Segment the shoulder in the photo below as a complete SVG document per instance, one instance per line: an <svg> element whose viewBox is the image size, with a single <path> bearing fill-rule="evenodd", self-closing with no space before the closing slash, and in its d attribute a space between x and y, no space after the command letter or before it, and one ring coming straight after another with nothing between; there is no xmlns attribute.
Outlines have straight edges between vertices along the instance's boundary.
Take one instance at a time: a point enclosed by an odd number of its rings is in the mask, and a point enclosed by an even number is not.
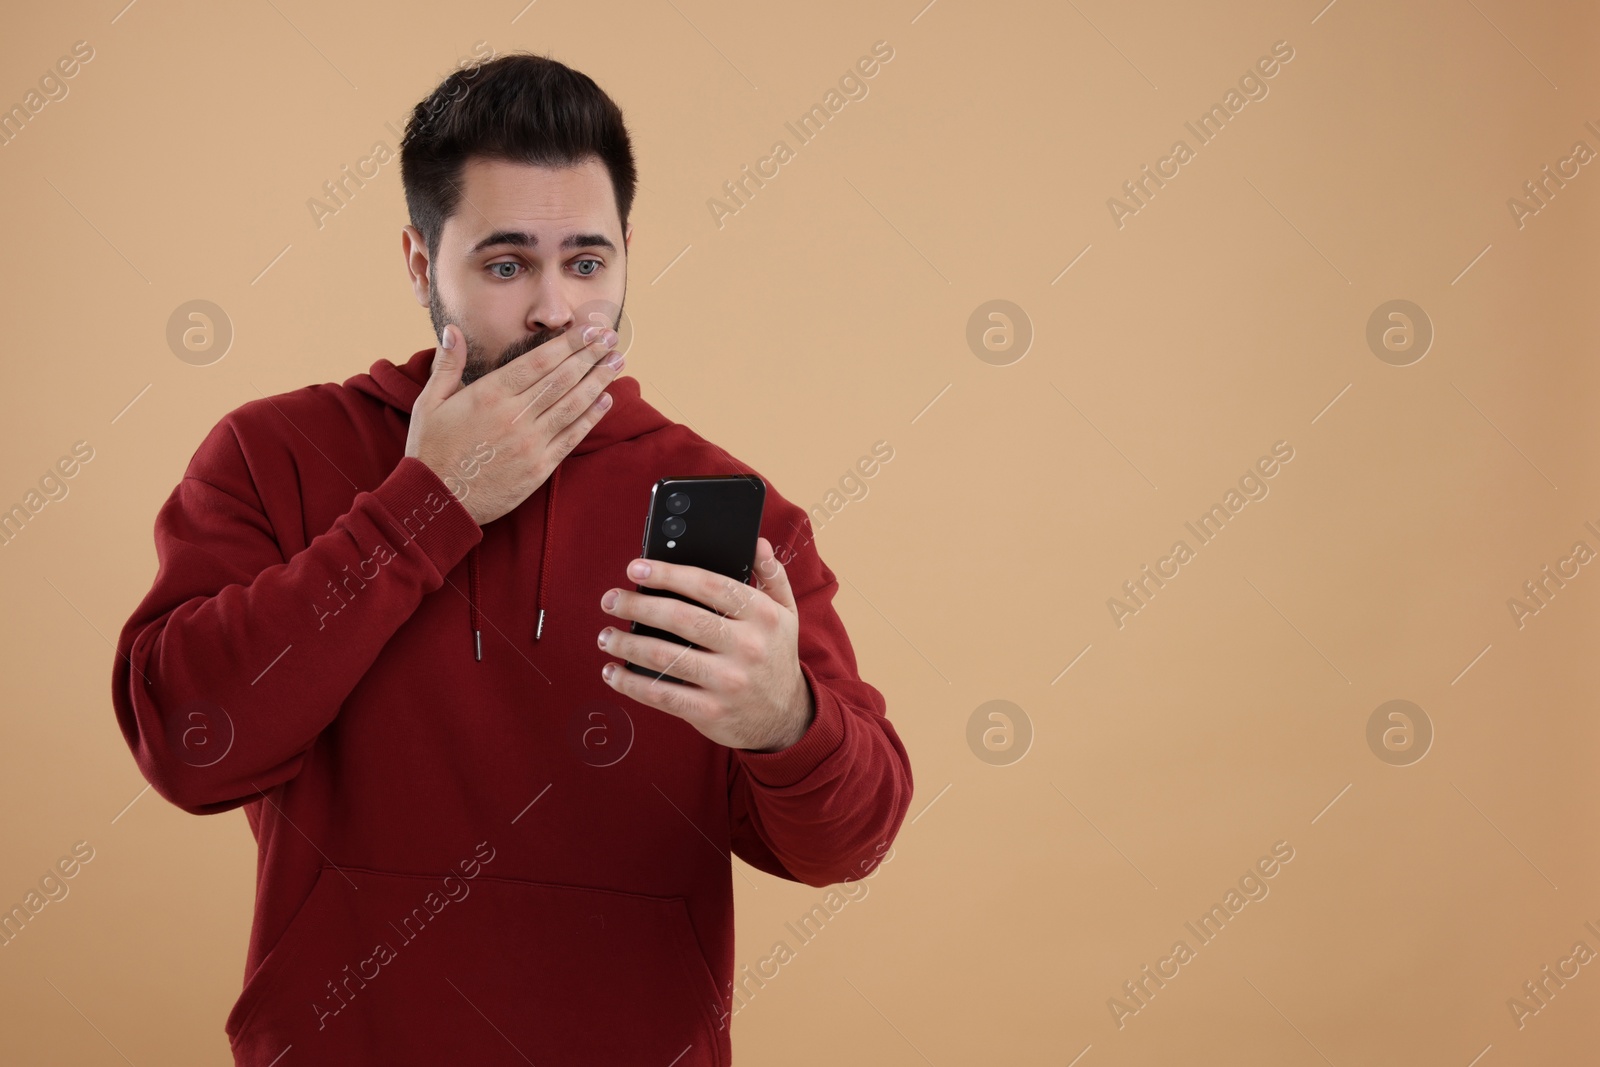
<svg viewBox="0 0 1600 1067"><path fill-rule="evenodd" d="M322 455L329 463L336 454L347 454L362 422L373 417L368 409L377 402L337 383L321 383L247 400L220 417L198 446L185 471L185 477L207 481L221 489L235 492L248 485L258 484L262 476L303 465L307 456Z"/></svg>
<svg viewBox="0 0 1600 1067"><path fill-rule="evenodd" d="M294 443L295 437L312 438L319 434L349 430L382 406L379 401L344 385L329 382L316 384L249 400L230 411L219 423L229 425L241 441L251 443L285 440Z"/></svg>

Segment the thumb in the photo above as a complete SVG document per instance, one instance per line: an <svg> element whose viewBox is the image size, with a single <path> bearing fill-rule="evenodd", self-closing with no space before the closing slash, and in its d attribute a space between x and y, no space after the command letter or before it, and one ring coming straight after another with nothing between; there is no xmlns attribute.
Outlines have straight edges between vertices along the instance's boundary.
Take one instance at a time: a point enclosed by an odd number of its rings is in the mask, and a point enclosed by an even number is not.
<svg viewBox="0 0 1600 1067"><path fill-rule="evenodd" d="M773 545L765 536L758 537L755 570L758 581L757 587L782 606L796 612L797 604L783 564L778 558Z"/></svg>
<svg viewBox="0 0 1600 1067"><path fill-rule="evenodd" d="M418 398L417 406L422 406L425 399L428 407L436 406L460 389L464 363L465 346L459 327L448 323L441 332L440 343L436 348L430 372L430 376Z"/></svg>

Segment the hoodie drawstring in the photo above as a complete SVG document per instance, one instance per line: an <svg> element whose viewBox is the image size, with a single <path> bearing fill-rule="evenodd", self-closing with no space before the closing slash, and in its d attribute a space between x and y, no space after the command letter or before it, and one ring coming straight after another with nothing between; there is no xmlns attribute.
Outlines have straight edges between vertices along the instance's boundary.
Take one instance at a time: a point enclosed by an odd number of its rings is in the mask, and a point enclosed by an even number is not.
<svg viewBox="0 0 1600 1067"><path fill-rule="evenodd" d="M477 595L479 568L478 563L478 546L474 545L469 552L469 586L470 626L474 639L476 660L482 661L481 634L479 627L479 614L477 602Z"/></svg>
<svg viewBox="0 0 1600 1067"><path fill-rule="evenodd" d="M556 497L561 469L559 464L554 470L549 481L543 537L541 547L541 571L536 602L537 610L537 622L534 638L535 642L541 638L545 615L545 603L551 566L551 548Z"/></svg>
<svg viewBox="0 0 1600 1067"><path fill-rule="evenodd" d="M558 465L549 478L541 548L541 566L536 599L537 619L534 640L538 641L542 636L545 617L545 603L550 582L552 530L554 518L556 493L562 468ZM469 623L473 636L476 661L482 661L480 614L478 604L479 568L478 544L469 551Z"/></svg>

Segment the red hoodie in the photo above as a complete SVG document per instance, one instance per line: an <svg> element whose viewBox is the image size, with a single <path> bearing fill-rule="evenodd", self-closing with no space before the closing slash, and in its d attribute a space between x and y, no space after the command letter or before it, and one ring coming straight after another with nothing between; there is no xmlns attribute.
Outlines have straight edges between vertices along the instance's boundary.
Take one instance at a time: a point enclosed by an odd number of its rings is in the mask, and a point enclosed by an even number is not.
<svg viewBox="0 0 1600 1067"><path fill-rule="evenodd" d="M800 610L799 661L815 703L815 719L797 744L769 754L716 745L682 720L619 695L600 678L601 596L610 587L635 588L623 568L638 552L650 487L660 477L757 472L654 409L625 375L607 386L615 404L537 492L505 516L481 528L435 472L404 453L410 410L430 372L433 348L347 379L250 402L229 413L208 435L154 521L159 573L120 634L111 691L120 727L142 772L161 796L194 815L243 808L259 847L256 902L242 992L225 1023L237 1065L482 1063L728 1065L735 968L731 853L775 876L820 887L865 876L887 857L913 795L909 760L877 690L862 680L833 600L838 581L817 554L806 512L769 489L762 529L784 563Z"/></svg>

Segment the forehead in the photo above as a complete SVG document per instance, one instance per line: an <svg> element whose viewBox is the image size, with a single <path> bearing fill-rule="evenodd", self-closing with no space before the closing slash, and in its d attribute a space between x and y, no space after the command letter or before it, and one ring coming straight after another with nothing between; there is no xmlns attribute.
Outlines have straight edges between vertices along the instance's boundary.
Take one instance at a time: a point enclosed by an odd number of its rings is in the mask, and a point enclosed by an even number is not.
<svg viewBox="0 0 1600 1067"><path fill-rule="evenodd" d="M501 230L521 230L550 236L539 245L552 248L565 231L600 232L619 239L620 221L609 173L600 159L592 157L573 167L550 167L479 158L470 159L462 168L462 200L445 224L443 240L467 248L490 233Z"/></svg>

